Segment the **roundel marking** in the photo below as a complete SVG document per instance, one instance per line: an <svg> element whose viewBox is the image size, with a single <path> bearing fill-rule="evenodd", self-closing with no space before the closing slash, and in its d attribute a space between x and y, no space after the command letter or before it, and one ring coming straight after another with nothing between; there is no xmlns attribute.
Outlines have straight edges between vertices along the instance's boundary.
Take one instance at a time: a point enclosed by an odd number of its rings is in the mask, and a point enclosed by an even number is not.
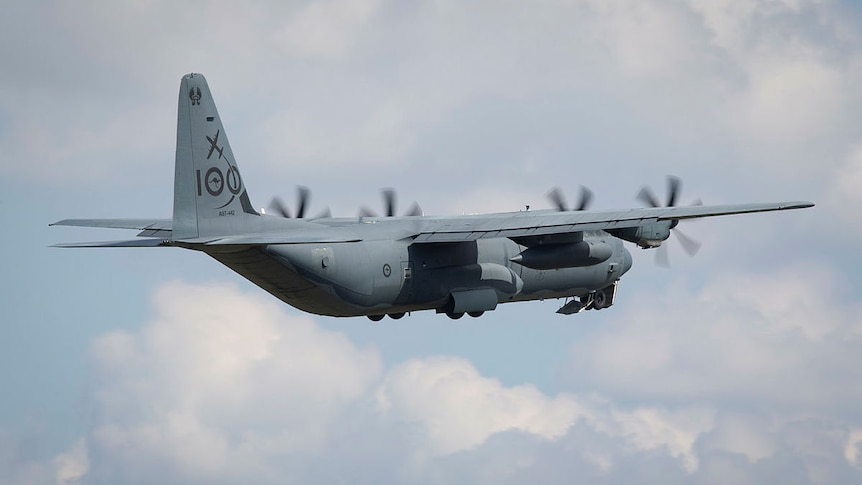
<svg viewBox="0 0 862 485"><path fill-rule="evenodd" d="M215 197L220 195L224 188L224 176L221 171L216 167L212 167L206 172L205 181L206 190L210 195Z"/></svg>
<svg viewBox="0 0 862 485"><path fill-rule="evenodd" d="M386 278L390 277L391 273L391 266L388 264L384 264L383 267L383 274Z"/></svg>

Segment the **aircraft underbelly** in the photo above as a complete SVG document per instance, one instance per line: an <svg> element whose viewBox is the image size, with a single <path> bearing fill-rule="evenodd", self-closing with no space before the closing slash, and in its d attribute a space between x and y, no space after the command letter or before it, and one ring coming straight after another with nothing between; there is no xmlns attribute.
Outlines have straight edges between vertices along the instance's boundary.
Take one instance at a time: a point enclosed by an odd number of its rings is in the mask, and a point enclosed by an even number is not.
<svg viewBox="0 0 862 485"><path fill-rule="evenodd" d="M330 316L354 316L361 313L357 309L304 278L274 258L260 247L251 247L240 251L226 252L208 252L209 255L237 273L284 302L301 310L311 313Z"/></svg>
<svg viewBox="0 0 862 485"><path fill-rule="evenodd" d="M410 255L406 251L407 246L394 243L362 245L278 245L266 247L256 246L238 250L206 251L215 259L287 304L310 313L329 316L353 316L369 314L394 313L440 308L451 299L453 293L471 290L492 289L497 292L499 303L585 295L612 282L622 276L616 256L603 263L587 267L538 270L522 267L507 260L519 249L511 241L502 239L458 244L410 246Z"/></svg>

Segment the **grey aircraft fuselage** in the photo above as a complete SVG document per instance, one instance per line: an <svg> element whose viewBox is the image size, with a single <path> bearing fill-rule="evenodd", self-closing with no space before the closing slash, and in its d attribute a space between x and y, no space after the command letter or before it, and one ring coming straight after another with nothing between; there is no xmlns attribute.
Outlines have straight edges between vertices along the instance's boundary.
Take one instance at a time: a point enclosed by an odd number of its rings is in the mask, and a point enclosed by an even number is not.
<svg viewBox="0 0 862 485"><path fill-rule="evenodd" d="M398 238L397 233L402 232L403 218L363 218L357 223L357 219L334 219L325 222L345 225L338 228L363 241L328 244L277 244L245 248L239 251L206 249L207 254L283 301L306 312L330 316L395 315L422 310L434 309L456 316L462 313L446 307L452 293L492 289L496 299L486 307L475 307L474 313L492 309L498 303L513 302L588 295L599 289L609 287L631 268L631 255L619 240L602 231L584 233L584 239L608 244L614 252L606 261L583 267L535 269L514 263L510 260L526 249L506 237L431 244L413 244L409 238ZM420 218L411 218L413 224L421 224Z"/></svg>
<svg viewBox="0 0 862 485"><path fill-rule="evenodd" d="M310 313L341 317L365 315L375 321L386 315L397 319L412 311L433 310L457 319L466 314L476 317L502 303L566 297L567 301L557 313L569 314L606 308L614 304L618 280L631 268L632 258L622 241L632 242L645 249L659 247L682 219L795 209L814 206L809 202L792 202L675 207L679 181L672 178L667 205L662 207L652 193L641 191L648 208L601 211L586 211L586 197L575 211L566 208L559 193L554 196L559 209L445 217L422 216L418 206L407 216L395 217L390 192L388 217L303 218L307 190L303 192L296 218L290 218L286 207L276 204L276 216L254 210L206 80L200 73L183 76L179 91L173 215L171 219L67 219L52 225L138 229L138 239L112 242L58 244L57 247L180 247L204 252L288 304ZM677 233L683 245L694 246L681 233Z"/></svg>

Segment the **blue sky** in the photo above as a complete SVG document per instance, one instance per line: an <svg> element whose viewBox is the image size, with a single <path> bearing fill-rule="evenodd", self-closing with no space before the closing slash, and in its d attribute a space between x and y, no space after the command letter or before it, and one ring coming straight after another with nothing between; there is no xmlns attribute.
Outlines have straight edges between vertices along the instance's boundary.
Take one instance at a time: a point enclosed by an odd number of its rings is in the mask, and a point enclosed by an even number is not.
<svg viewBox="0 0 862 485"><path fill-rule="evenodd" d="M0 23L0 205L2 217L0 357L0 483L188 483L372 482L377 483L620 483L849 483L862 479L862 356L860 256L862 187L862 14L854 2L785 0L732 1L394 2L383 0L331 0L319 2L170 2L155 0L104 5L100 2L27 2L9 6ZM402 209L417 199L428 214L454 214L549 206L544 194L557 185L573 200L581 183L596 192L595 208L629 207L643 183L663 193L665 173L684 179L682 203L702 198L706 204L811 199L818 207L805 211L710 219L680 226L705 246L691 259L671 240L672 270L655 267L652 253L636 250L613 309L567 317L556 315L557 300L503 306L480 319L454 321L426 312L395 322L313 317L290 308L201 254L174 249L60 250L47 247L56 242L126 238L125 232L46 227L49 222L72 217L168 217L171 212L177 87L185 72L206 74L254 205L265 206L274 194L293 202L297 183L313 188L312 213L328 205L336 215L354 215L360 205L380 206L379 188L398 187Z"/></svg>

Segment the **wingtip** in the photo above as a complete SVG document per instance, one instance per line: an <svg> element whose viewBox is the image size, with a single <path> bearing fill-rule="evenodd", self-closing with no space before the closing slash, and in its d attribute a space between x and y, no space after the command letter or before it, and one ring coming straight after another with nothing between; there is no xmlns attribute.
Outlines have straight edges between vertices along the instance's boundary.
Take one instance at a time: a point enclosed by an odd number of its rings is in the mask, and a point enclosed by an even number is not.
<svg viewBox="0 0 862 485"><path fill-rule="evenodd" d="M788 204L788 208L810 208L815 206L815 203L808 201L797 201Z"/></svg>

